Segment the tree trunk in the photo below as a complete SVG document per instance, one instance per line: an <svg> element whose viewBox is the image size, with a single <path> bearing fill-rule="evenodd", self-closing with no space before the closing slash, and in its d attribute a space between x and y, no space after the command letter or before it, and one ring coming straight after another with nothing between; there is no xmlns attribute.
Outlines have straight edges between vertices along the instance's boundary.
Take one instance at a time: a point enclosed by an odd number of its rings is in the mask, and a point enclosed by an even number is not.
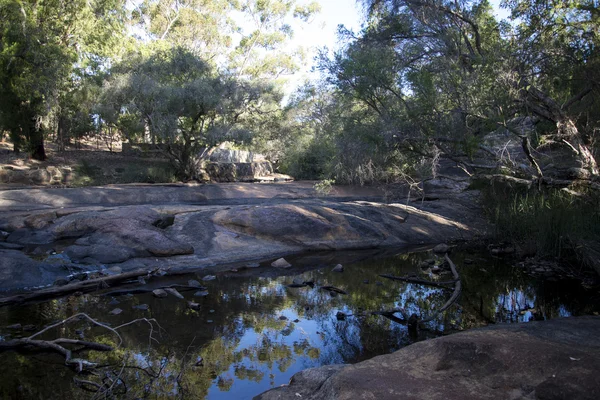
<svg viewBox="0 0 600 400"><path fill-rule="evenodd" d="M598 168L597 163L590 149L584 142L576 126L572 120L568 118L561 118L556 123L559 138L563 140L576 154L578 159L582 164L583 168L587 169L594 175L598 175Z"/></svg>
<svg viewBox="0 0 600 400"><path fill-rule="evenodd" d="M29 142L30 150L30 155L33 159L41 161L45 161L47 157L45 152L44 143L43 130L39 129L35 129L35 126L32 133L31 131L30 135L30 144Z"/></svg>

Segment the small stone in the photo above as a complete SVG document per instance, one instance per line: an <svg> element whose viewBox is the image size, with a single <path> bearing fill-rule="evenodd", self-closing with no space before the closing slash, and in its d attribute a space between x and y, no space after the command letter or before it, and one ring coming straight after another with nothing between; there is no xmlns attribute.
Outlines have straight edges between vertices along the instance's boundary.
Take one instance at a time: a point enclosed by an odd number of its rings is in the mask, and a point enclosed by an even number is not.
<svg viewBox="0 0 600 400"><path fill-rule="evenodd" d="M152 291L152 292L155 297L162 298L167 297L168 295L166 291L162 289L156 289Z"/></svg>
<svg viewBox="0 0 600 400"><path fill-rule="evenodd" d="M8 329L14 330L18 330L22 329L22 325L19 323L15 324L13 324L6 327Z"/></svg>
<svg viewBox="0 0 600 400"><path fill-rule="evenodd" d="M164 291L170 294L179 299L184 299L184 296L179 293L176 289L172 288L164 288Z"/></svg>
<svg viewBox="0 0 600 400"><path fill-rule="evenodd" d="M230 272L238 272L238 269L232 268L234 269L230 269Z"/></svg>
<svg viewBox="0 0 600 400"><path fill-rule="evenodd" d="M209 295L209 292L206 290L202 290L194 293L194 297L204 297Z"/></svg>
<svg viewBox="0 0 600 400"><path fill-rule="evenodd" d="M216 279L216 276L212 275L207 275L202 278L203 281L211 281Z"/></svg>
<svg viewBox="0 0 600 400"><path fill-rule="evenodd" d="M138 283L141 285L145 285L146 283L145 279L144 278L140 276L140 277L137 278Z"/></svg>
<svg viewBox="0 0 600 400"><path fill-rule="evenodd" d="M213 320L208 320L205 322L209 323L213 323Z"/></svg>
<svg viewBox="0 0 600 400"><path fill-rule="evenodd" d="M215 310L214 309L210 309L209 312L210 313L215 313Z"/></svg>
<svg viewBox="0 0 600 400"><path fill-rule="evenodd" d="M197 367L200 367L204 366L203 362L203 358L199 356L198 356L196 361L194 365Z"/></svg>
<svg viewBox="0 0 600 400"><path fill-rule="evenodd" d="M146 304L142 304L134 306L132 308L140 310L145 311L149 309L149 306Z"/></svg>
<svg viewBox="0 0 600 400"><path fill-rule="evenodd" d="M7 239L7 238L10 234L8 232L4 231L1 231L0 229L0 241L3 241Z"/></svg>
<svg viewBox="0 0 600 400"><path fill-rule="evenodd" d="M109 268L108 267L107 271L112 274L118 274L122 273L122 269L121 268L117 266L114 266Z"/></svg>
<svg viewBox="0 0 600 400"><path fill-rule="evenodd" d="M432 268L431 267L431 272L435 274L439 274L441 272L441 268L437 266L436 266Z"/></svg>
<svg viewBox="0 0 600 400"><path fill-rule="evenodd" d="M194 310L198 310L200 309L200 305L199 303L191 302L193 301L188 301L187 304L190 309Z"/></svg>
<svg viewBox="0 0 600 400"><path fill-rule="evenodd" d="M292 265L283 258L281 258L271 263L271 266L277 268L290 268Z"/></svg>
<svg viewBox="0 0 600 400"><path fill-rule="evenodd" d="M280 316L279 319L280 320L284 321L289 319L285 316Z"/></svg>
<svg viewBox="0 0 600 400"><path fill-rule="evenodd" d="M298 319L293 320L294 323L297 323L301 321Z"/></svg>
<svg viewBox="0 0 600 400"><path fill-rule="evenodd" d="M202 286L199 281L195 280L188 280L188 286L196 288L201 288Z"/></svg>
<svg viewBox="0 0 600 400"><path fill-rule="evenodd" d="M117 308L113 309L113 310L108 313L112 315L117 315L121 314L123 310L119 308Z"/></svg>
<svg viewBox="0 0 600 400"><path fill-rule="evenodd" d="M111 305L115 305L120 304L120 301L115 298L111 298L113 299L107 304Z"/></svg>
<svg viewBox="0 0 600 400"><path fill-rule="evenodd" d="M340 264L337 264L332 270L332 272L340 272L340 273L344 271L344 267Z"/></svg>
<svg viewBox="0 0 600 400"><path fill-rule="evenodd" d="M447 253L449 249L449 247L447 244L443 243L437 245L433 248L433 252L436 253Z"/></svg>

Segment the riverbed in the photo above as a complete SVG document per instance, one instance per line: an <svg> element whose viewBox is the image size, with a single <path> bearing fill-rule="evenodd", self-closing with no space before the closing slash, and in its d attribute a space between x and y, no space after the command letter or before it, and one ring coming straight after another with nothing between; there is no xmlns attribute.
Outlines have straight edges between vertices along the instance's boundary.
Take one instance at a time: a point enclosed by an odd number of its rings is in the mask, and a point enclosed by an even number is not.
<svg viewBox="0 0 600 400"><path fill-rule="evenodd" d="M89 352L77 355L100 364L97 375L77 374L64 365L64 358L54 354L5 352L0 363L0 398L84 399L93 397L99 386L109 389L116 398L249 399L266 390L288 383L293 374L307 368L325 365L357 362L394 351L415 342L496 323L516 323L598 313L600 302L597 293L587 292L579 283L530 277L517 267L483 253L453 251L451 256L461 276L462 292L457 303L416 332L408 329L404 317L415 314L421 318L433 315L452 295L453 285L441 288L386 279L379 275L414 276L423 279L446 282L453 277L443 265L444 259L430 251L400 252L387 250L344 253L312 253L286 258L294 266L289 269L272 268L270 259L258 264L235 265L211 278L202 273L152 279L148 284L113 293L75 295L41 303L0 308L0 339L26 337L54 322L82 312L112 328L140 318L147 319L119 329L124 345L110 353ZM110 344L118 341L113 333L83 320L48 332L42 338L67 337ZM181 284L182 300L172 295L162 298L138 291ZM197 280L203 288L182 288ZM376 313L400 309L397 313L385 316ZM336 264L343 264L343 272L334 272ZM190 309L189 300L198 305Z"/></svg>

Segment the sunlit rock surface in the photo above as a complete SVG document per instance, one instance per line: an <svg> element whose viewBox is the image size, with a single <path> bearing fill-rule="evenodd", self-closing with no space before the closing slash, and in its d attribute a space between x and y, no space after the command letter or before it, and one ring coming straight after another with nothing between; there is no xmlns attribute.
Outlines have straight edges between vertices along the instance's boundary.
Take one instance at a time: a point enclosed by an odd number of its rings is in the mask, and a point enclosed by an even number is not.
<svg viewBox="0 0 600 400"><path fill-rule="evenodd" d="M376 188L336 187L328 197L318 197L311 183L255 184L119 186L73 189L44 189L0 191L0 209L6 210L0 218L0 230L5 231L7 247L22 246L25 254L40 256L54 252L66 255L72 263L88 265L118 265L125 271L140 268L155 268L179 270L275 257L310 250L341 250L390 247L407 247L466 240L486 235L489 229L477 205L476 192L454 192L449 196L433 201L383 203L383 193ZM0 280L0 288L6 287Z"/></svg>

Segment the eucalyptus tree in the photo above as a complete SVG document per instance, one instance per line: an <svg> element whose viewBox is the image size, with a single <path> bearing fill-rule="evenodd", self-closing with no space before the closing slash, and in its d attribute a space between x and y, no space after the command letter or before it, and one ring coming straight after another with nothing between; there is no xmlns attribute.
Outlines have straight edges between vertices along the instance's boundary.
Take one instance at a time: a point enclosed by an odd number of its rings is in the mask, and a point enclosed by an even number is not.
<svg viewBox="0 0 600 400"><path fill-rule="evenodd" d="M139 127L148 131L156 142L164 144L168 155L181 179L193 179L197 174L196 156L202 147L215 145L224 141L242 143L250 140L250 132L244 128L244 121L252 116L261 103L272 96L276 96L272 87L240 81L230 76L218 75L209 64L187 49L179 47L156 51L148 55L132 55L120 64L114 67L104 86L103 105L99 110L102 118L110 122Z"/></svg>
<svg viewBox="0 0 600 400"><path fill-rule="evenodd" d="M590 174L597 175L598 171L590 140L599 127L598 108L598 13L592 0L570 1L532 1L506 0L503 4L512 9L512 24L495 21L489 1L405 0L366 0L365 4L369 13L369 25L361 34L352 38L345 50L332 59L322 58L321 67L329 72L329 81L346 95L350 95L367 106L386 128L381 132L387 143L424 156L432 156L432 149L441 149L449 156L470 156L477 147L494 155L479 143L483 134L502 126L519 136L523 143L523 149L540 177L543 173L530 150L530 136L517 129L517 122L530 115L535 120L549 120L555 129L545 129L542 123L537 131L546 143L553 142L568 148Z"/></svg>
<svg viewBox="0 0 600 400"><path fill-rule="evenodd" d="M8 130L16 149L25 148L34 159L45 160L44 138L48 131L55 128L52 118L59 110L62 95L79 85L76 69L82 71L90 68L92 63L96 63L121 40L123 31L123 0L0 0L0 130Z"/></svg>
<svg viewBox="0 0 600 400"><path fill-rule="evenodd" d="M368 27L358 36L346 32L350 40L346 48L332 58L321 57L320 67L328 73L330 82L346 96L352 96L370 110L374 128L379 124L380 149L391 153L400 150L406 154L411 153L421 157L437 157L440 148L450 155L471 155L481 133L494 129L498 109L490 106L507 101L494 78L495 70L502 61L501 56L506 50L501 35L503 27L497 24L488 1L467 2L396 0L367 2L370 16Z"/></svg>
<svg viewBox="0 0 600 400"><path fill-rule="evenodd" d="M567 146L593 176L598 174L598 167L589 141L600 128L600 113L598 109L600 97L600 16L597 1L591 0L563 1L555 0L504 0L503 5L511 10L516 26L511 42L513 49L511 56L511 69L506 73L516 105L521 113L529 113L551 122L556 128L546 138Z"/></svg>

